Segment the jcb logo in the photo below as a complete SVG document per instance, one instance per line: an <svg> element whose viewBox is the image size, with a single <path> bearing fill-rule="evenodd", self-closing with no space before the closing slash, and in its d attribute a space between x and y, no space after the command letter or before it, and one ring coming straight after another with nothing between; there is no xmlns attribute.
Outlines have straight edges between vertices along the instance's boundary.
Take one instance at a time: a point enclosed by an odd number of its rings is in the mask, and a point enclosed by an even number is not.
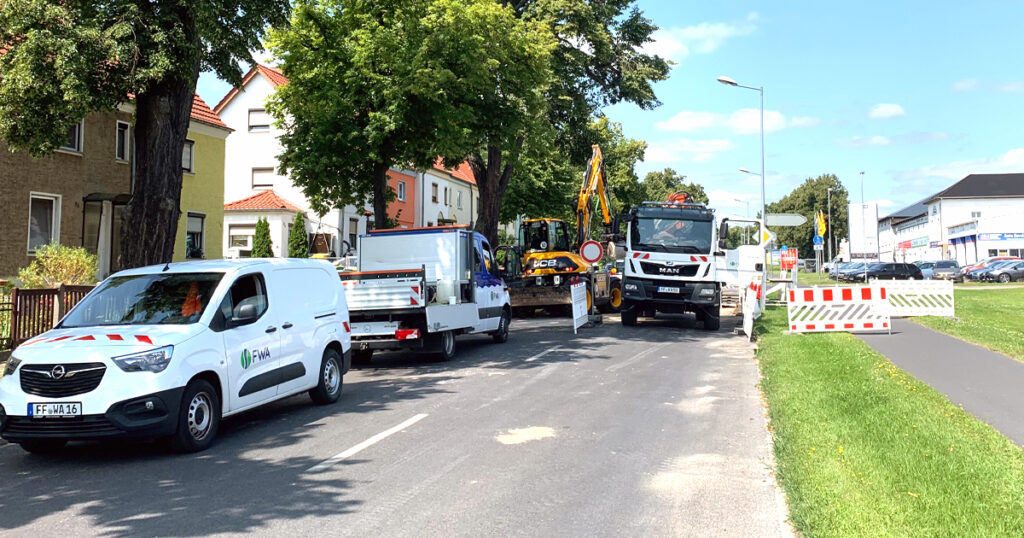
<svg viewBox="0 0 1024 538"><path fill-rule="evenodd" d="M557 268L557 260L553 259L548 259L546 260L537 260L535 264L537 268Z"/></svg>

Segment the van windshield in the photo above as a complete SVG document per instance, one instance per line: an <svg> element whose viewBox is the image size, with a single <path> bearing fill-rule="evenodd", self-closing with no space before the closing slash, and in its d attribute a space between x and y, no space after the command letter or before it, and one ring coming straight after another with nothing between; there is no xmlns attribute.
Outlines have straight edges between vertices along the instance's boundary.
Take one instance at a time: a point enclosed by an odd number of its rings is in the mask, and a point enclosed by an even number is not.
<svg viewBox="0 0 1024 538"><path fill-rule="evenodd" d="M224 273L173 273L138 275L110 278L78 304L61 322L60 327L65 328L118 325L142 325L189 324L197 322L208 305L212 295Z"/></svg>

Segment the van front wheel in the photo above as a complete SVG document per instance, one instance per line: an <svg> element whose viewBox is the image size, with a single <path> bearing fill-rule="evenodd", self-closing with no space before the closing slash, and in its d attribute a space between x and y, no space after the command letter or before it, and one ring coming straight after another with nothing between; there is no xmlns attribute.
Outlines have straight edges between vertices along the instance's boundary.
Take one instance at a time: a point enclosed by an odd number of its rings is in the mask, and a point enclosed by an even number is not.
<svg viewBox="0 0 1024 538"><path fill-rule="evenodd" d="M179 411L177 430L171 439L171 445L174 450L181 452L199 452L207 449L212 445L217 433L221 416L221 405L214 387L204 379L195 379L186 386Z"/></svg>
<svg viewBox="0 0 1024 538"><path fill-rule="evenodd" d="M334 348L329 348L324 351L321 365L319 371L317 386L309 391L309 396L315 404L322 405L330 404L336 402L340 397L342 390L343 383L342 366L341 368L342 360L338 352Z"/></svg>

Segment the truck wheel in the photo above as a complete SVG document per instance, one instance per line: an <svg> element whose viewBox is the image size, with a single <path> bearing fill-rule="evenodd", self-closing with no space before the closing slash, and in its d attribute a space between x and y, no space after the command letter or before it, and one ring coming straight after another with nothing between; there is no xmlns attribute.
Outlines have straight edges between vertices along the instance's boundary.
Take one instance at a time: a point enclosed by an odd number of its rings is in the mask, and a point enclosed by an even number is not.
<svg viewBox="0 0 1024 538"><path fill-rule="evenodd" d="M499 323L498 329L492 333L492 338L495 343L506 343L509 337L509 333L511 317L508 310L503 310Z"/></svg>
<svg viewBox="0 0 1024 538"><path fill-rule="evenodd" d="M318 382L317 386L309 391L308 393L313 402L318 405L330 404L336 402L341 395L343 383L342 366L341 368L342 359L338 352L332 348L328 348L324 352L321 365L319 371Z"/></svg>
<svg viewBox="0 0 1024 538"><path fill-rule="evenodd" d="M438 334L434 339L434 344L437 349L436 355L439 360L446 362L452 360L455 356L455 335L453 331L445 331Z"/></svg>
<svg viewBox="0 0 1024 538"><path fill-rule="evenodd" d="M705 330L712 331L717 331L720 327L720 309L716 306L713 310L709 308L703 312L703 325Z"/></svg>
<svg viewBox="0 0 1024 538"><path fill-rule="evenodd" d="M352 363L357 364L365 365L370 363L371 361L374 350L372 349L358 349L360 350L352 349Z"/></svg>
<svg viewBox="0 0 1024 538"><path fill-rule="evenodd" d="M66 440L48 440L32 440L19 443L22 449L30 453L37 454L53 454L63 449L67 442Z"/></svg>
<svg viewBox="0 0 1024 538"><path fill-rule="evenodd" d="M615 282L609 292L609 296L606 302L599 304L598 307L599 311L603 313L616 313L621 311L623 303L620 284L616 283Z"/></svg>
<svg viewBox="0 0 1024 538"><path fill-rule="evenodd" d="M181 452L198 452L209 448L213 443L218 430L221 414L221 405L214 387L204 379L195 379L186 386L180 408L176 433L171 438L171 445L174 450Z"/></svg>
<svg viewBox="0 0 1024 538"><path fill-rule="evenodd" d="M637 307L633 306L635 307L623 308L620 313L621 318L621 322L623 326L637 326Z"/></svg>

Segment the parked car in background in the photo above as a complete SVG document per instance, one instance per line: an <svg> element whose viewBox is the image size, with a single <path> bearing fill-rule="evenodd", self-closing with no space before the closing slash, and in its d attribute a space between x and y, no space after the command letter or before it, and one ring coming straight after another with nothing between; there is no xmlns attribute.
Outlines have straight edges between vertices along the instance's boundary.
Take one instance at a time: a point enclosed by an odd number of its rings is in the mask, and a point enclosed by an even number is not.
<svg viewBox="0 0 1024 538"><path fill-rule="evenodd" d="M1024 261L1008 261L988 271L983 274L983 280L988 281L1006 283L1014 281L1024 280Z"/></svg>
<svg viewBox="0 0 1024 538"><path fill-rule="evenodd" d="M857 282L864 282L866 277L869 281L874 279L881 280L922 280L921 269L913 264L905 263L891 263L881 262L870 265L865 272L855 272L850 274L850 280Z"/></svg>
<svg viewBox="0 0 1024 538"><path fill-rule="evenodd" d="M1003 256L992 257L984 258L973 264L967 265L964 268L964 273L968 273L974 270L987 267L998 261L1015 260L1019 260L1019 257Z"/></svg>
<svg viewBox="0 0 1024 538"><path fill-rule="evenodd" d="M931 279L932 273L932 269L936 262L932 261L920 261L920 260L913 263L916 266L921 269L922 275L924 279Z"/></svg>
<svg viewBox="0 0 1024 538"><path fill-rule="evenodd" d="M842 281L852 281L851 274L856 272L863 273L866 265L864 262L852 262L844 265L837 273L837 280Z"/></svg>
<svg viewBox="0 0 1024 538"><path fill-rule="evenodd" d="M988 281L990 273L997 270L1014 265L1018 262L1014 260L997 260L986 266L976 269L968 273L968 279L976 281Z"/></svg>
<svg viewBox="0 0 1024 538"><path fill-rule="evenodd" d="M931 269L930 279L934 279L951 280L959 282L963 281L962 275L960 273L960 267L958 262L954 260L941 260L936 262Z"/></svg>

